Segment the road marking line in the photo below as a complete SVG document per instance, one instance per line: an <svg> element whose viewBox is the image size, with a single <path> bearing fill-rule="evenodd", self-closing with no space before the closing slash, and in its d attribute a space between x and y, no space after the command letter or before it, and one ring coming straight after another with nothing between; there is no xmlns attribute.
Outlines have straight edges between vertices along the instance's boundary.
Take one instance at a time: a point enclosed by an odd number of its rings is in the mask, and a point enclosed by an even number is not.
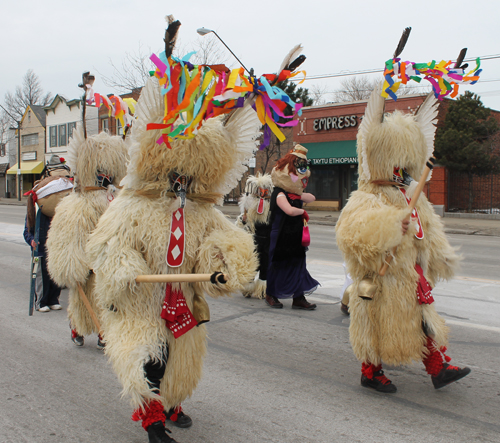
<svg viewBox="0 0 500 443"><path fill-rule="evenodd" d="M452 320L445 319L447 324L466 327L471 328L493 332L499 332L500 334L500 327L489 326L483 325L464 322L460 321Z"/></svg>
<svg viewBox="0 0 500 443"><path fill-rule="evenodd" d="M461 276L457 276L453 279L468 281L478 282L487 283L500 284L500 280L495 280L479 278L469 277Z"/></svg>

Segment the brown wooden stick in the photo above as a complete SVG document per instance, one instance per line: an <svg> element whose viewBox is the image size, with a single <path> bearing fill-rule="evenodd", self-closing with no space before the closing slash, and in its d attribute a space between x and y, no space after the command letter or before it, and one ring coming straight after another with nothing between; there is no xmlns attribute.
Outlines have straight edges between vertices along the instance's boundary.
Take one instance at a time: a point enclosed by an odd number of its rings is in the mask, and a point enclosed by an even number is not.
<svg viewBox="0 0 500 443"><path fill-rule="evenodd" d="M79 282L77 285L79 293L91 317L93 322L102 338L103 332L101 328L100 324L94 311L91 306L89 301L84 292L80 284Z"/></svg>
<svg viewBox="0 0 500 443"><path fill-rule="evenodd" d="M188 283L197 282L209 282L212 274L162 274L158 275L140 275L136 277L136 283L171 283L190 282ZM228 278L227 275L224 274L224 278L227 282Z"/></svg>
<svg viewBox="0 0 500 443"><path fill-rule="evenodd" d="M409 221L412 213L416 206L418 200L421 194L426 183L426 181L433 167L435 161L435 157L431 157L428 161L412 197L409 204L409 212L407 216L402 221ZM379 276L384 276L388 269L397 250L397 245L392 249L391 253L386 255L384 262L379 272Z"/></svg>

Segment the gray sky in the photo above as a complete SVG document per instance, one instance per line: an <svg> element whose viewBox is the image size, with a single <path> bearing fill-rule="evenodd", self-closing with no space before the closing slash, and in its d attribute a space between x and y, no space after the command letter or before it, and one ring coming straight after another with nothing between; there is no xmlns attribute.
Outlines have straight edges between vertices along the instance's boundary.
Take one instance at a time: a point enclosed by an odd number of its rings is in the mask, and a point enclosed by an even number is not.
<svg viewBox="0 0 500 443"><path fill-rule="evenodd" d="M405 26L412 26L412 32L402 56L406 60L420 63L444 59L456 59L461 47L468 47L468 57L500 54L499 0L456 0L452 2L424 0L417 2L303 0L271 1L255 0L247 2L180 0L175 2L152 0L89 0L85 2L70 0L0 0L1 12L0 38L2 42L0 103L7 91L14 91L28 69L33 69L40 79L44 90L63 95L70 99L80 96L81 91L77 86L84 71L89 70L96 75L95 91L106 94L119 92L105 86L98 74L112 75L110 59L119 66L126 52L137 52L140 44L144 50L161 51L165 26L165 15L172 14L182 22L179 47L189 49L198 38L196 29L203 26L215 30L247 67L253 67L257 75L276 72L283 58L296 43L302 43L307 59L303 66L310 76L368 69L383 68L385 60L390 59ZM482 80L469 89L480 95L486 106L500 110L500 58L483 62ZM339 78L306 81L303 86L322 85L328 93L339 87ZM382 73L369 76L382 79Z"/></svg>

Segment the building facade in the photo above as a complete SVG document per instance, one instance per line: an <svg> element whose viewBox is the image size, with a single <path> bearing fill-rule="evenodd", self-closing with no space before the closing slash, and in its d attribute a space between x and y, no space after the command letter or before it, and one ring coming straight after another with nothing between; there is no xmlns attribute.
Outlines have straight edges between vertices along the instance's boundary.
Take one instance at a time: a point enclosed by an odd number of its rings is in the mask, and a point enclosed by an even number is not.
<svg viewBox="0 0 500 443"><path fill-rule="evenodd" d="M17 180L21 179L21 193L24 193L32 189L35 181L39 179L45 163L44 159L45 151L45 135L46 121L45 114L41 106L33 105L28 105L21 120L21 124L20 135L18 130L15 131L16 154L15 159L8 170L7 175L16 175L16 186L12 190L10 186L8 191L11 197L18 197L17 193L18 187ZM20 137L20 173L18 173L18 165L17 150L19 150L19 135Z"/></svg>
<svg viewBox="0 0 500 443"><path fill-rule="evenodd" d="M81 99L66 100L63 96L56 95L51 104L45 107L47 132L46 130L46 147L45 160L49 161L50 157L55 154L59 156L65 157L70 138L74 129L76 128L76 124L82 120L81 104ZM86 127L88 136L98 134L99 126L98 109L94 106L86 105Z"/></svg>

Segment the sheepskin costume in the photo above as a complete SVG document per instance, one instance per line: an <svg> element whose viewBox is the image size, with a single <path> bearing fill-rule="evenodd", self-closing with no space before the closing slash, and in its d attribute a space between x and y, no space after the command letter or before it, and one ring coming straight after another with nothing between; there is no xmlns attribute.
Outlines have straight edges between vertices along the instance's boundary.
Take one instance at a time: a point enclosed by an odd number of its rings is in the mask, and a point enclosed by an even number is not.
<svg viewBox="0 0 500 443"><path fill-rule="evenodd" d="M194 391L201 376L203 360L206 350L206 329L204 324L195 324L187 312L186 332L180 335L166 326L166 321L160 316L164 302L170 293L181 291L185 303L196 320L196 306L205 301L204 296L218 297L239 291L254 278L257 266L252 236L232 224L213 204L222 204L224 194L236 186L255 150L260 124L255 111L248 105L228 115L208 119L192 139L172 141L170 150L164 143L157 143L160 131L147 129L147 123L161 123L164 116L164 102L158 79L152 76L143 90L135 111L137 119L131 131L130 163L123 184L124 188L100 220L89 241L87 248L96 277L96 289L103 312L103 326L106 333L106 352L123 387L123 394L130 396L133 407L137 409L133 419L142 419L144 429L153 424L151 416L161 418L153 408L160 404L166 410L176 407ZM225 283L136 283L137 275L211 273L219 270L228 276ZM176 239L182 242L185 250L179 263L172 263L172 259L179 259L179 251L168 247ZM180 219L180 207L183 201L184 232L172 228ZM182 197L176 198L176 185L184 177Z"/></svg>
<svg viewBox="0 0 500 443"><path fill-rule="evenodd" d="M78 289L79 283L99 319L101 310L96 303L94 288L94 275L85 250L89 235L95 228L100 218L115 197L116 188L112 183L118 183L125 176L128 153L124 140L118 136L111 136L104 132L85 139L83 132L83 126L79 123L68 146L68 163L75 176L75 190L59 203L52 221L47 243L49 272L56 284L70 288L68 313L72 329L81 336L99 332L93 322L90 315L81 298Z"/></svg>
<svg viewBox="0 0 500 443"><path fill-rule="evenodd" d="M269 225L270 207L270 198L273 191L273 185L270 174L264 174L258 173L256 176L250 175L247 180L245 187L245 194L240 198L239 205L241 213L236 220L236 225L250 232L253 236L259 259L259 272L254 281L247 286L242 292L245 297L254 297L262 299L266 296L266 287L269 247L270 223Z"/></svg>
<svg viewBox="0 0 500 443"><path fill-rule="evenodd" d="M369 376L380 372L382 360L391 365L400 365L425 359L432 355L437 362L437 369L443 369L441 351L447 344L448 329L443 318L437 314L430 291L440 279L452 279L458 265L459 258L445 236L442 223L425 196L421 195L416 208L418 217L413 217L406 236L402 231L402 221L408 213L408 204L404 192L410 197L414 186L395 182L396 172L403 169L412 177L419 179L432 152L435 128L434 123L437 114L436 99L430 94L415 115L396 112L384 116L384 99L378 86L371 95L357 138L357 150L359 161L359 175L358 190L352 193L336 225L337 242L353 280L350 302L350 339L355 355L363 364L363 375ZM388 253L396 245L397 252L385 276L380 276L379 272ZM376 285L372 301L358 296L365 290L367 282ZM417 299L416 288L426 280L430 285L425 292L427 299ZM424 271L420 277L416 264ZM440 371L430 370L429 374L434 375ZM385 383L383 374L379 380Z"/></svg>

